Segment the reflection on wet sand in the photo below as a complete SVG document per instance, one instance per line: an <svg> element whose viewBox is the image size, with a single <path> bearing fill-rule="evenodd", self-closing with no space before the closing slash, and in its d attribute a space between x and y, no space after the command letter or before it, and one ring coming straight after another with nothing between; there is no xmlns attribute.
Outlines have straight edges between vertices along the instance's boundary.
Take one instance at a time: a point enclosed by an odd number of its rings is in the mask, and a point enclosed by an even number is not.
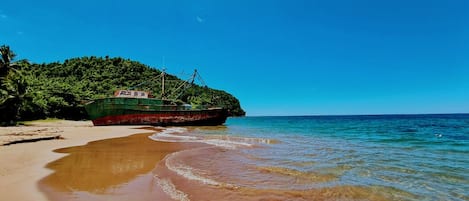
<svg viewBox="0 0 469 201"><path fill-rule="evenodd" d="M54 173L40 181L39 186L42 191L44 191L51 200L81 200L98 199L99 195L106 195L107 197L120 194L124 191L132 191L128 188L133 188L142 189L134 192L139 200L147 193L151 193L150 189L155 185L153 176L151 171L159 161L163 159L167 154L191 147L196 147L196 144L155 142L147 137L151 134L138 134L127 137L110 139L92 142L84 146L73 147L56 150L56 152L70 154L49 164L46 166L54 171ZM128 200L131 197L126 196ZM155 200L154 196L151 200Z"/></svg>

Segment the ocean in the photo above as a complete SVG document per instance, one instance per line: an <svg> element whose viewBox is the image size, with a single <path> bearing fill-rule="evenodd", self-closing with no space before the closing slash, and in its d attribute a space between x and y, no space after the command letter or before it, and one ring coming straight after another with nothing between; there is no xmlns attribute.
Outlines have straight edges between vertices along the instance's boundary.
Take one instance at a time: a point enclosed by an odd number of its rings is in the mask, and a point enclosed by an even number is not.
<svg viewBox="0 0 469 201"><path fill-rule="evenodd" d="M151 135L150 139L163 142L191 142L201 145L194 148L172 153L159 162L152 171L156 183L171 199L178 200L469 200L469 114L442 114L440 115L389 115L260 117L229 118L224 126L212 127L170 127Z"/></svg>

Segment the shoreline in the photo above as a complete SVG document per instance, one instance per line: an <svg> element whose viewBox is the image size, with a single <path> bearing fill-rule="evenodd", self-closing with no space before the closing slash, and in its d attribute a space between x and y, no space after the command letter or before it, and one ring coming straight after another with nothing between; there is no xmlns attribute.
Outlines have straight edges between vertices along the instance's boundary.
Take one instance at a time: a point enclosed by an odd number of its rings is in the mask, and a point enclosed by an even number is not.
<svg viewBox="0 0 469 201"><path fill-rule="evenodd" d="M58 120L53 122L35 122L32 126L20 127L9 127L1 128L2 132L8 129L13 130L20 130L26 128L34 130L40 130L44 128L61 129L60 135L62 139L47 140L15 144L0 147L0 200L10 200L37 201L48 200L45 194L38 189L38 182L45 177L53 173L53 170L47 169L46 165L51 162L66 156L67 154L53 152L54 150L68 147L84 145L93 141L121 137L125 137L133 134L144 133L147 131L139 129L142 126L117 126L93 127L91 122Z"/></svg>

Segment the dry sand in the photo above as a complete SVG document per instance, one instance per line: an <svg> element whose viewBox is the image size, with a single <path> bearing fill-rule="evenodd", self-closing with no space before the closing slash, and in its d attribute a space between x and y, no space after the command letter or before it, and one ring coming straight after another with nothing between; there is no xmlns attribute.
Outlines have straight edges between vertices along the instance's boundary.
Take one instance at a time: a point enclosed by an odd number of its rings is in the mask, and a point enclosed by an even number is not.
<svg viewBox="0 0 469 201"><path fill-rule="evenodd" d="M63 120L50 122L37 122L25 127L8 127L0 128L0 142L7 140L22 138L38 137L36 135L50 135L54 136L59 135L62 139L47 140L32 142L15 144L4 146L0 146L0 200L11 200L36 201L47 200L46 196L38 189L37 182L53 172L45 167L47 164L64 156L63 154L53 152L53 150L61 148L86 144L91 141L126 136L138 133L145 133L136 126L117 126L93 127L91 121L64 121Z"/></svg>

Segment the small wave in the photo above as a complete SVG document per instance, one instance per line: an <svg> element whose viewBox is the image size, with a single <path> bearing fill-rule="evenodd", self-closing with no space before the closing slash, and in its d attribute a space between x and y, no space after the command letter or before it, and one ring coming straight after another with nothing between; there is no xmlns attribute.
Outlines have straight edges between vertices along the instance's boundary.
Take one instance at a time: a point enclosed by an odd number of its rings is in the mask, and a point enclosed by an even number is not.
<svg viewBox="0 0 469 201"><path fill-rule="evenodd" d="M166 133L164 132L169 133L183 133L188 131L188 129L181 127L169 127L171 128L166 128L161 132Z"/></svg>
<svg viewBox="0 0 469 201"><path fill-rule="evenodd" d="M312 166L317 163L314 161L284 161L283 163L288 165L292 165L298 167L308 167Z"/></svg>
<svg viewBox="0 0 469 201"><path fill-rule="evenodd" d="M171 198L175 200L184 201L190 201L187 194L177 189L176 188L172 182L168 180L157 178L159 177L155 175L154 177L157 181L157 183L166 194Z"/></svg>
<svg viewBox="0 0 469 201"><path fill-rule="evenodd" d="M165 162L165 166L170 170L176 173L181 176L190 180L195 180L203 183L204 184L218 186L222 184L218 182L208 178L206 178L195 173L193 168L188 166L185 166L181 164L177 164L174 160L175 157L181 153L182 152L178 152L170 154L166 157Z"/></svg>
<svg viewBox="0 0 469 201"><path fill-rule="evenodd" d="M188 134L183 135L188 131L186 128L176 127L170 127L172 128L167 128L162 131L149 136L149 138L156 141L167 142L195 142L208 144L229 149L235 149L239 147L250 147L254 144L273 144L278 142L270 139L254 138L237 137L222 135L204 135L192 136Z"/></svg>
<svg viewBox="0 0 469 201"><path fill-rule="evenodd" d="M170 128L165 128L161 131L149 136L149 138L155 141L166 142L192 142L197 139L197 137L184 135L179 135L182 133L188 132L186 128L178 127L172 127Z"/></svg>
<svg viewBox="0 0 469 201"><path fill-rule="evenodd" d="M207 144L213 145L230 149L234 149L238 147L239 146L248 146L246 147L252 146L251 144L247 143L231 141L218 139L211 139L207 140L202 141Z"/></svg>
<svg viewBox="0 0 469 201"><path fill-rule="evenodd" d="M281 167L267 166L258 166L257 169L262 172L269 173L281 174L282 175L305 179L315 182L327 182L332 181L337 179L337 176L332 174L323 174L312 172L305 172L293 169Z"/></svg>
<svg viewBox="0 0 469 201"><path fill-rule="evenodd" d="M399 132L408 133L414 133L418 132L418 129L410 128L406 128L399 130Z"/></svg>
<svg viewBox="0 0 469 201"><path fill-rule="evenodd" d="M149 138L156 141L169 142L194 142L195 140L199 140L195 137L189 136L175 135L167 133L158 133L160 134L156 135L149 136Z"/></svg>

